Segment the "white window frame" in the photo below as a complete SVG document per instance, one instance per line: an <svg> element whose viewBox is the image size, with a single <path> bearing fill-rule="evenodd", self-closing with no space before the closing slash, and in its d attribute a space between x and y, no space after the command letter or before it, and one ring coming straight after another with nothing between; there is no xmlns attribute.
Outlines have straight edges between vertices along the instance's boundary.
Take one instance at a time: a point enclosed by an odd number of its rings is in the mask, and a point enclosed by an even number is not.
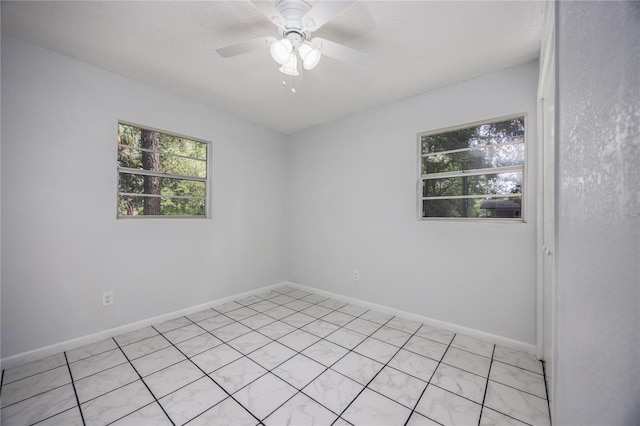
<svg viewBox="0 0 640 426"><path fill-rule="evenodd" d="M527 174L527 167L529 147L528 141L529 125L527 113L518 113L510 115L486 119L445 128L421 132L417 134L417 173L418 177L416 186L417 194L417 218L420 222L443 221L466 222L499 223L527 223L526 207L528 195ZM422 174L422 162L424 157L440 154L468 151L478 148L465 148L429 154L422 154L422 137L434 135L513 119L523 116L524 122L524 133L523 142L511 143L511 145L524 145L524 163L520 166L510 166L480 169L475 169L452 172ZM493 194L489 197L485 195L466 195L439 197L423 197L424 181L429 179L513 172L522 172L521 205L521 216L517 218L437 217L423 217L423 200L434 199L486 198L486 199L506 197L513 197L515 194Z"/></svg>
<svg viewBox="0 0 640 426"><path fill-rule="evenodd" d="M115 153L116 172L115 176L116 199L115 208L116 219L122 219L126 220L135 219L211 219L211 213L211 172L212 142L202 139L131 122L124 120L118 120L117 124L125 125L168 135L174 137L185 139L205 144L206 146L206 157L204 160L186 156L158 151L159 154L181 158L187 158L206 162L206 177L189 176L127 168L119 166L118 161L118 148L126 145L117 143ZM203 182L205 186L205 194L204 198L200 197L186 196L173 196L144 194L120 192L119 187L119 177L121 173L134 174L145 176L154 176ZM134 196L183 199L204 199L204 215L119 215L119 206L120 196ZM135 150L153 152L150 150L136 147ZM116 127L116 135L119 133Z"/></svg>

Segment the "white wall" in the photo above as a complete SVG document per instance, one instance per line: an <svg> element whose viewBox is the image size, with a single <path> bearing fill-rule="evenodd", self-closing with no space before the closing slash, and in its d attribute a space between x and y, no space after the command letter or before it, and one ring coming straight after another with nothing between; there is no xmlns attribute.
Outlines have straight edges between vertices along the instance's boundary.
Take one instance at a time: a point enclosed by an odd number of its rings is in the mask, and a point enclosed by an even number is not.
<svg viewBox="0 0 640 426"><path fill-rule="evenodd" d="M557 293L556 398L554 405L555 424L596 425L640 425L640 90L640 2L557 2L559 132L558 185Z"/></svg>
<svg viewBox="0 0 640 426"><path fill-rule="evenodd" d="M285 280L286 137L223 112L214 110L3 35L2 46L2 358ZM213 220L115 220L117 178L116 167L117 120L121 119L213 142ZM101 293L108 290L115 290L115 306L101 308Z"/></svg>
<svg viewBox="0 0 640 426"><path fill-rule="evenodd" d="M289 279L295 282L482 331L529 344L535 344L535 216L536 90L539 64L532 62L355 115L293 135L290 147L289 244ZM515 113L528 113L529 158L526 207L527 223L514 224L478 222L418 222L416 213L417 151L417 133L508 115ZM361 281L352 281L353 270L360 270Z"/></svg>

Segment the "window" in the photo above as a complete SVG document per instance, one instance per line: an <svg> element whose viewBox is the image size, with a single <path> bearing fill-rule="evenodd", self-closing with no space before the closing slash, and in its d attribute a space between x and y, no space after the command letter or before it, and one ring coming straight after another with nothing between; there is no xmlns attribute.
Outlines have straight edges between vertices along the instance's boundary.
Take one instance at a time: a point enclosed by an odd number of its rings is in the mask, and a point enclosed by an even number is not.
<svg viewBox="0 0 640 426"><path fill-rule="evenodd" d="M490 122L444 131L422 133L418 135L420 158L420 180L419 207L421 219L440 218L472 218L512 220L522 221L522 209L525 151L525 116L519 116Z"/></svg>
<svg viewBox="0 0 640 426"><path fill-rule="evenodd" d="M140 127L125 123L119 123L117 148L118 194L117 216L121 218L136 217L207 217L207 159L208 143Z"/></svg>

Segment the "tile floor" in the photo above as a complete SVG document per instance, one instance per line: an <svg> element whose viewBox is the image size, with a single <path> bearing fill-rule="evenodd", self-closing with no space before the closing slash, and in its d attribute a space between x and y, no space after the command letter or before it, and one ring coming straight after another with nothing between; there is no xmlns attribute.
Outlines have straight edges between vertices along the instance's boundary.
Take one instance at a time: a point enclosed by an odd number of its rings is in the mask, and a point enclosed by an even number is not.
<svg viewBox="0 0 640 426"><path fill-rule="evenodd" d="M465 336L289 287L281 288L238 300L3 371L1 393L1 425L47 425L302 425L546 425L550 424L542 364L530 355Z"/></svg>

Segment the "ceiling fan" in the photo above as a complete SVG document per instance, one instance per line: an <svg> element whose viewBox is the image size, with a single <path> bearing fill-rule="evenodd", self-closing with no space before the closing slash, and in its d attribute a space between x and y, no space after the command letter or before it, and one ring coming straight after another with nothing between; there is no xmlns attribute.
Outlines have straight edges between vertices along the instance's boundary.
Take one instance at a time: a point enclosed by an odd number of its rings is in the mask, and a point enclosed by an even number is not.
<svg viewBox="0 0 640 426"><path fill-rule="evenodd" d="M282 67L278 68L282 73L293 76L299 75L298 62L299 57L305 70L310 70L316 67L323 55L352 65L361 66L365 65L368 60L368 54L329 40L320 37L310 38L311 33L318 30L321 26L341 13L355 2L354 0L346 1L337 1L321 0L312 6L310 2L303 0L279 0L275 2L269 1L251 0L252 4L259 10L273 23L278 27L280 38L272 36L267 36L248 40L244 42L223 47L216 49L217 53L225 58L233 57L269 46L272 57Z"/></svg>

